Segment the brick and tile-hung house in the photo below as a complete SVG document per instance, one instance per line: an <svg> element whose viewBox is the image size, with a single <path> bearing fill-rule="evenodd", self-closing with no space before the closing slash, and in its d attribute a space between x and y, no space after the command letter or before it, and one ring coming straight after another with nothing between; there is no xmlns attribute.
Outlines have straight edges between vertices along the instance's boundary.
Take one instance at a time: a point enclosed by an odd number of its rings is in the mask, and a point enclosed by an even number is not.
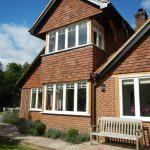
<svg viewBox="0 0 150 150"><path fill-rule="evenodd" d="M65 131L71 128L76 128L79 132L88 133L91 125L96 123L97 116L112 116L143 119L145 128L150 129L150 102L149 100L150 96L148 91L150 88L150 50L149 31L150 23L148 21L143 25L147 18L146 13L144 19L143 17L144 13L138 12L136 16L138 26L142 26L134 33L133 29L130 26L118 12L110 2L102 0L51 0L30 30L31 34L45 41L45 46L33 62L26 72L16 84L22 89L21 94L21 117L34 120L41 119L47 126L47 128L57 128ZM147 146L149 144L147 132L145 136Z"/></svg>

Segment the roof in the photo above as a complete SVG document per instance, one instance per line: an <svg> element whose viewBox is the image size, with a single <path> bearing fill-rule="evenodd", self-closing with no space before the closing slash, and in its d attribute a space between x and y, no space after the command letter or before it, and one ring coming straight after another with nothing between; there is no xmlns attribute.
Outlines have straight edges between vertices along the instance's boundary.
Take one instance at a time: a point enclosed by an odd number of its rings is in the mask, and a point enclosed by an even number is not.
<svg viewBox="0 0 150 150"><path fill-rule="evenodd" d="M15 86L20 87L21 87L21 85L25 82L27 78L33 70L40 60L41 59L41 55L44 54L45 50L45 47L44 47L33 61L29 67L26 71L17 82L15 85Z"/></svg>
<svg viewBox="0 0 150 150"><path fill-rule="evenodd" d="M117 64L118 61L135 45L145 34L146 33L150 30L150 19L148 19L139 30L136 31L124 44L120 47L118 51L117 51L107 59L107 62L106 62L95 71L94 74L98 76L98 77L102 77L111 70L114 65Z"/></svg>
<svg viewBox="0 0 150 150"><path fill-rule="evenodd" d="M33 25L29 31L31 34L35 34L34 33L35 30L42 21L43 19L51 8L55 3L57 0L50 0L49 2L43 11ZM96 5L97 5L102 9L106 7L108 7L106 6L110 3L109 0L86 0L88 1Z"/></svg>

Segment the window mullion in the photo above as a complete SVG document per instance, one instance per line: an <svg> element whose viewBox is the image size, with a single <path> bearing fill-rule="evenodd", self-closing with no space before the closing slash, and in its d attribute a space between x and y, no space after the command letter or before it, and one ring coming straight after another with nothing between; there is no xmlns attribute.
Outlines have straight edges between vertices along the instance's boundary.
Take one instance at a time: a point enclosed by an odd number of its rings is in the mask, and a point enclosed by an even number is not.
<svg viewBox="0 0 150 150"><path fill-rule="evenodd" d="M76 47L79 45L79 25L76 25L76 45L75 43Z"/></svg>
<svg viewBox="0 0 150 150"><path fill-rule="evenodd" d="M136 78L134 80L134 87L135 93L134 91L135 95L135 115L136 117L140 117L140 103L139 90L139 80L140 79Z"/></svg>
<svg viewBox="0 0 150 150"><path fill-rule="evenodd" d="M77 89L78 87L76 86L78 86L76 82L74 85L74 91L75 89L74 94L74 112L77 112L77 93L78 95Z"/></svg>
<svg viewBox="0 0 150 150"><path fill-rule="evenodd" d="M56 37L55 44L55 52L59 51L58 50L58 31L57 30L56 35L55 39Z"/></svg>
<svg viewBox="0 0 150 150"><path fill-rule="evenodd" d="M66 28L65 31L65 49L69 48L68 47L68 28Z"/></svg>
<svg viewBox="0 0 150 150"><path fill-rule="evenodd" d="M63 87L63 111L67 110L66 109L66 84L64 84Z"/></svg>
<svg viewBox="0 0 150 150"><path fill-rule="evenodd" d="M36 104L35 109L37 109L38 103L38 97L39 89L36 89Z"/></svg>
<svg viewBox="0 0 150 150"><path fill-rule="evenodd" d="M53 88L53 106L52 110L55 111L55 107L56 97L56 85L54 85Z"/></svg>

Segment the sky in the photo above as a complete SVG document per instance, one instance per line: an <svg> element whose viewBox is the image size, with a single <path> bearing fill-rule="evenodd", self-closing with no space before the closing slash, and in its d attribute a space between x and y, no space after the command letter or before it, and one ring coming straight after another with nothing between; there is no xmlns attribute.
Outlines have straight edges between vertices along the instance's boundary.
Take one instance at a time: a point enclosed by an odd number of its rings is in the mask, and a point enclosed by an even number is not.
<svg viewBox="0 0 150 150"><path fill-rule="evenodd" d="M50 0L1 0L0 7L0 61L3 65L4 67L10 62L20 63L22 64L26 62L31 63L44 46L44 41L41 40L31 35L28 31L41 13L49 1ZM112 3L123 17L127 20L132 27L135 27L134 15L140 7L146 9L150 17L150 0L111 0Z"/></svg>

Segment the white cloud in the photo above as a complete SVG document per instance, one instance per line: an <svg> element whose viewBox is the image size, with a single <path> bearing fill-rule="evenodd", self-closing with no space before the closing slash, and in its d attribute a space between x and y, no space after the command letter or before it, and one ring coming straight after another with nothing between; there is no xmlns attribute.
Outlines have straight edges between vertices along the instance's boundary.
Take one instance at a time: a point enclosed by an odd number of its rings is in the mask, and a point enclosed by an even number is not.
<svg viewBox="0 0 150 150"><path fill-rule="evenodd" d="M147 8L145 9L150 9L150 0L142 0L142 4L141 2L142 7Z"/></svg>
<svg viewBox="0 0 150 150"><path fill-rule="evenodd" d="M29 30L26 26L22 25L12 24L0 24L0 60L4 66L9 62L13 62L20 63L29 62L30 64L39 52L40 52L44 45L44 42L41 40L31 35L30 34L28 31Z"/></svg>

